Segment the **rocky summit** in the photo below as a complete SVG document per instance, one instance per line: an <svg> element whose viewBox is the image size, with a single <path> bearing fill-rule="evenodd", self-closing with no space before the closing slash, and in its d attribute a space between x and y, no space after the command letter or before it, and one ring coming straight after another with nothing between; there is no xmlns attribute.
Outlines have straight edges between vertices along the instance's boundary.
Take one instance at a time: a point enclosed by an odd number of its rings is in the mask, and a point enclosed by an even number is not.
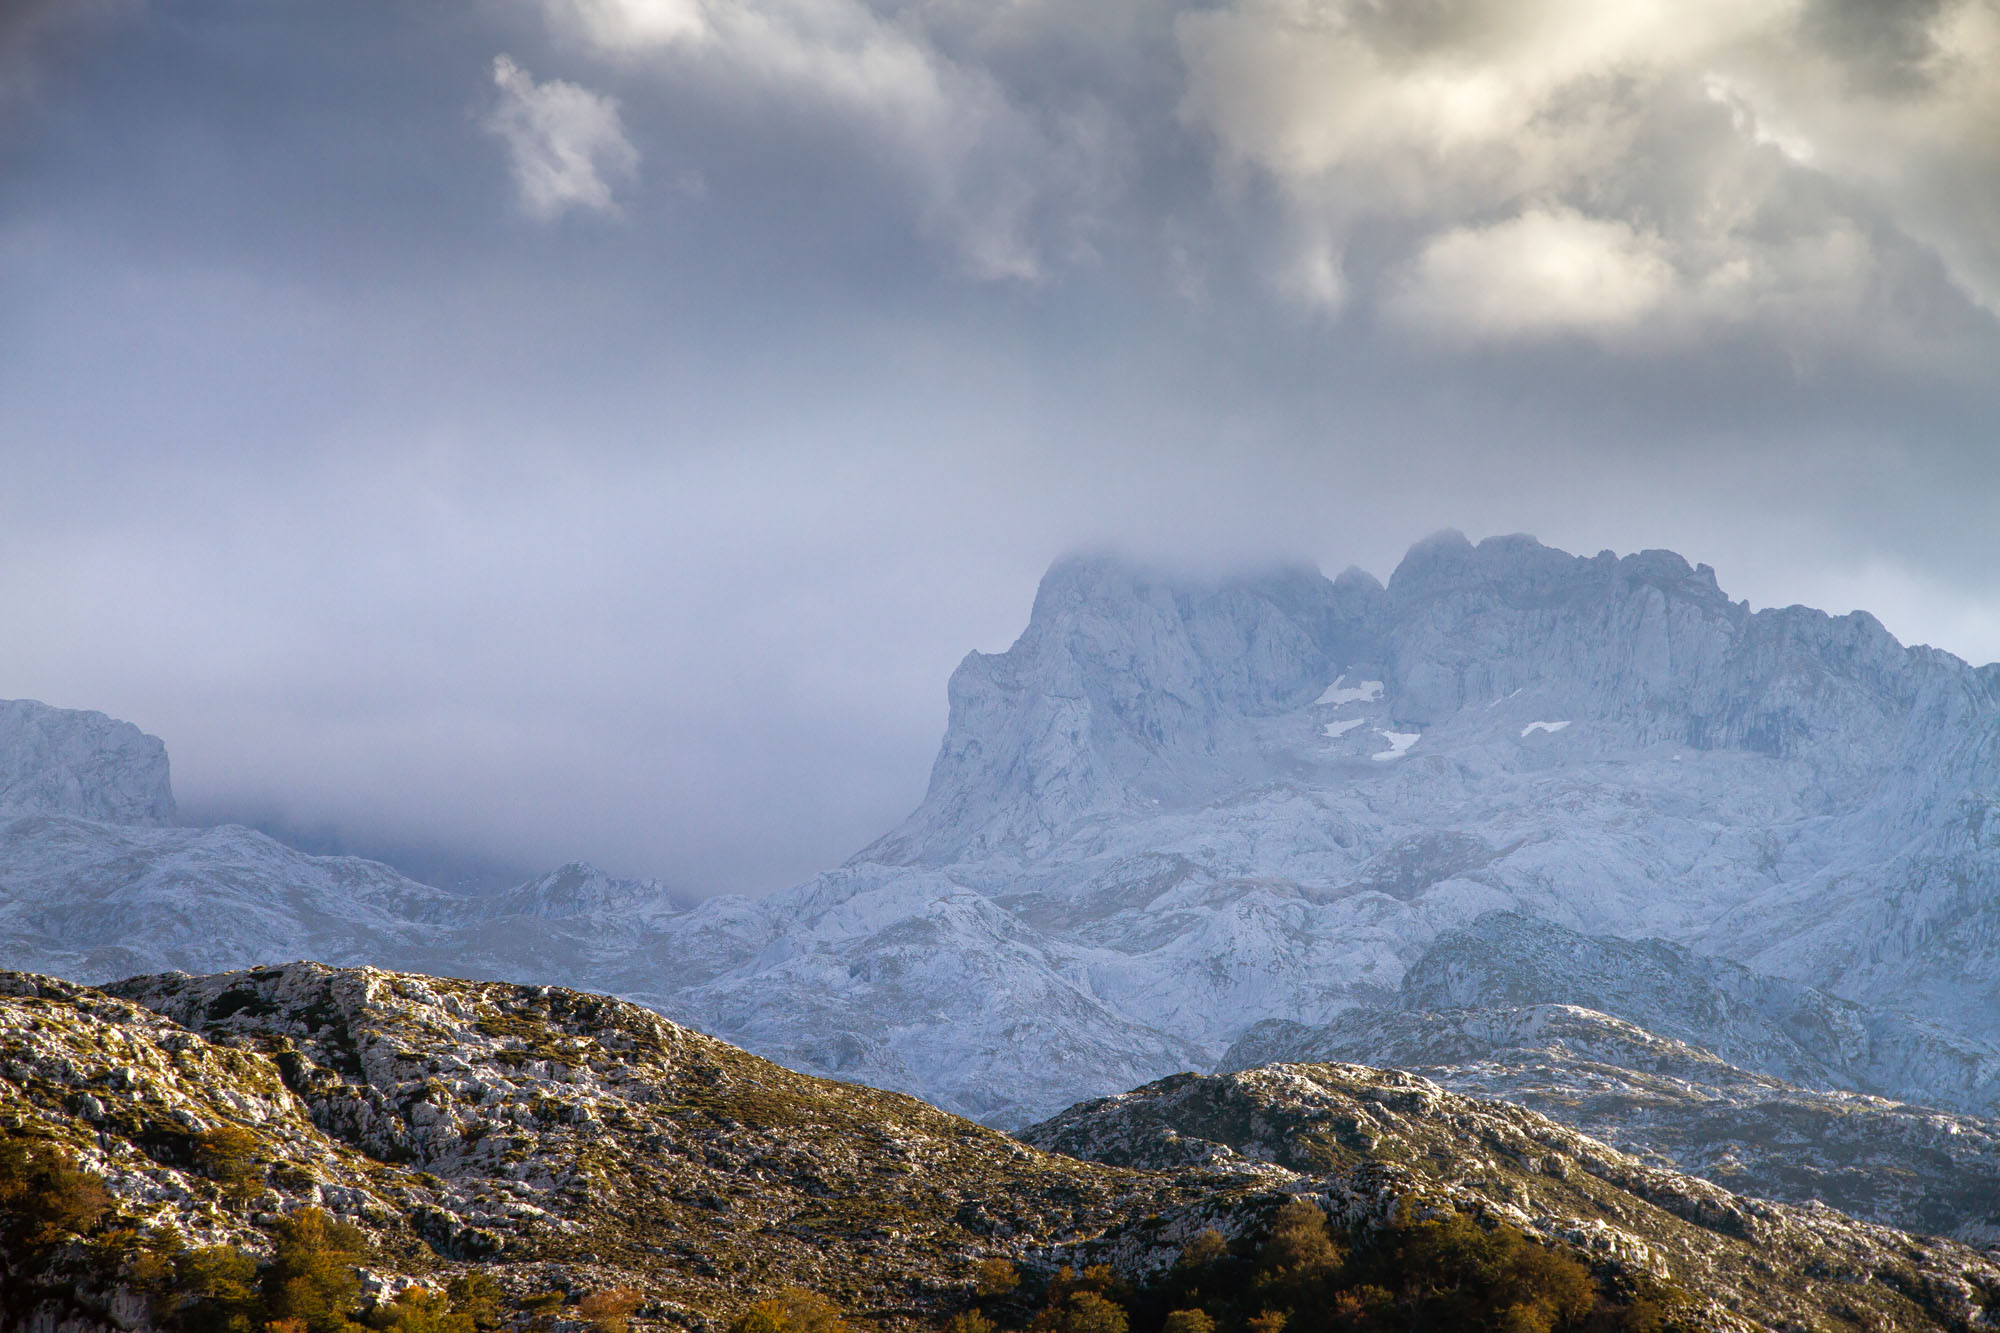
<svg viewBox="0 0 2000 1333"><path fill-rule="evenodd" d="M1598 1304L1591 1328L1981 1328L2000 1293L2000 1268L1978 1250L1850 1220L1830 1210L1763 1203L1632 1159L1527 1110L1454 1094L1416 1076L1341 1065L1283 1066L1223 1077L1183 1076L1068 1111L1017 1141L907 1097L798 1075L625 1002L581 992L302 964L209 976L151 975L99 990L14 972L0 982L0 1327L80 1333L203 1328L256 1300L252 1271L292 1273L267 1299L301 1301L329 1277L356 1271L343 1296L384 1329L427 1328L423 1291L473 1294L483 1328L724 1327L756 1301L802 1287L881 1327L939 1327L980 1300L1004 1327L1070 1328L1031 1313L1041 1300L1056 1309L1075 1270L1142 1313L1151 1292L1171 1294L1192 1253L1272 1254L1267 1234L1302 1204L1380 1282L1395 1245L1455 1217L1555 1258ZM1413 1300L1438 1285L1432 1273L1412 1275ZM223 1281L240 1255L242 1296Z"/></svg>

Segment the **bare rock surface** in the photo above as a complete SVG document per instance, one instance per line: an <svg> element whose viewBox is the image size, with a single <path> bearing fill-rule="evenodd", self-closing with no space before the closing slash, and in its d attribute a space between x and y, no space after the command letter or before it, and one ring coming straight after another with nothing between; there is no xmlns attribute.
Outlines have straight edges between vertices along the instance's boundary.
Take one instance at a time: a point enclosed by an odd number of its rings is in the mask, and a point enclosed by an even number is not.
<svg viewBox="0 0 2000 1333"><path fill-rule="evenodd" d="M1082 1158L1141 1169L1169 1169L1193 1164L1270 1183L1308 1182L1336 1218L1363 1218L1386 1194L1418 1207L1450 1208L1498 1217L1547 1240L1584 1247L1605 1260L1671 1277L1709 1298L1717 1325L1766 1328L1812 1327L1836 1307L1842 1323L1898 1322L1904 1291L1923 1291L1927 1318L1975 1326L1987 1319L1985 1291L1996 1270L1991 1255L1952 1241L1914 1237L1821 1207L1799 1208L1737 1196L1716 1185L1646 1164L1522 1107L1460 1095L1413 1074L1340 1064L1271 1065L1226 1075L1178 1075L1122 1095L1081 1104L1022 1132L1027 1142Z"/></svg>
<svg viewBox="0 0 2000 1333"><path fill-rule="evenodd" d="M1182 1076L1071 1110L1018 1141L901 1095L799 1075L614 998L565 990L299 964L209 976L149 975L96 991L45 977L0 973L0 1135L58 1144L111 1183L124 1221L258 1250L282 1214L312 1203L362 1227L370 1239L368 1284L379 1293L479 1270L513 1293L637 1287L642 1326L709 1328L782 1285L808 1285L884 1327L933 1326L968 1298L974 1264L998 1256L1044 1275L1059 1264L1107 1263L1132 1280L1158 1274L1202 1230L1256 1237L1282 1201L1307 1199L1353 1234L1453 1210L1510 1222L1605 1274L1645 1274L1690 1293L1695 1326L1724 1330L1852 1325L1909 1330L1989 1328L2000 1272L1984 1252L1857 1222L1834 1211L1767 1204L1646 1164L1521 1108L1463 1097L1411 1075L1347 1066L1282 1066L1226 1077ZM202 1165L200 1136L226 1125L249 1137L255 1175L225 1190ZM62 1310L58 1294L29 1327L146 1327ZM107 1309L143 1309L96 1291Z"/></svg>

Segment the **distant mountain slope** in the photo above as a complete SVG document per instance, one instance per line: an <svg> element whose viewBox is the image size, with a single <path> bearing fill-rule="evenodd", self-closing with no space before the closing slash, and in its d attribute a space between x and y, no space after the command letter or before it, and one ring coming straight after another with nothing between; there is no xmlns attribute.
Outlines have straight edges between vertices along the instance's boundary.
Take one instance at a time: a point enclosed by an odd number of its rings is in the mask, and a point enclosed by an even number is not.
<svg viewBox="0 0 2000 1333"><path fill-rule="evenodd" d="M1508 1222L1611 1279L1645 1277L1686 1290L1694 1328L1854 1325L1905 1331L1971 1327L2000 1293L2000 1268L1977 1250L1860 1224L1833 1212L1766 1205L1625 1157L1527 1111L1453 1095L1411 1076L1328 1066L1176 1080L1068 1112L1031 1136L1057 1151L1038 1150L903 1096L800 1076L618 1000L576 992L297 964L207 977L144 976L99 992L24 974L0 974L0 1145L58 1145L112 1185L122 1226L56 1256L71 1282L31 1288L13 1227L0 1230L0 1333L61 1327L80 1333L148 1327L135 1273L117 1258L139 1226L170 1227L186 1240L260 1247L281 1215L312 1203L363 1229L377 1292L474 1273L492 1278L519 1324L569 1295L636 1287L642 1327L706 1327L784 1284L802 1284L887 1327L932 1326L968 1301L980 1258L1013 1259L1034 1289L1061 1264L1110 1263L1128 1281L1154 1280L1203 1229L1256 1242L1281 1201L1305 1200L1361 1244L1389 1223L1459 1212Z"/></svg>
<svg viewBox="0 0 2000 1333"><path fill-rule="evenodd" d="M1699 1046L1735 1064L1813 1088L1849 1090L1984 1113L2000 1106L2000 1047L1909 1018L1845 1001L1800 983L1766 975L1662 940L1588 936L1518 913L1493 913L1439 937L1404 975L1395 1007L1410 1012L1502 1005L1574 1005L1614 1013L1655 1033Z"/></svg>

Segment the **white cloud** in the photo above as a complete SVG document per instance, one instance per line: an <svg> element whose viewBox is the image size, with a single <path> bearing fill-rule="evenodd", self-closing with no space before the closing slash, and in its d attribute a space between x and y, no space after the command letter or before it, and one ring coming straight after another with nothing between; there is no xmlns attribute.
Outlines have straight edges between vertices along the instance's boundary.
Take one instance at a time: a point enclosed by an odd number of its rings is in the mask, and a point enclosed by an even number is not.
<svg viewBox="0 0 2000 1333"><path fill-rule="evenodd" d="M651 65L670 77L698 69L713 75L712 86L735 98L750 94L773 106L850 126L880 149L909 183L923 227L950 247L962 268L977 279L1041 280L1054 259L1079 250L1077 236L1114 171L1115 137L1089 107L1030 106L1012 98L1002 81L976 62L953 59L928 38L915 13L879 12L861 0L540 0L553 25L599 55L627 67Z"/></svg>
<svg viewBox="0 0 2000 1333"><path fill-rule="evenodd" d="M493 61L493 79L500 91L500 101L486 125L506 143L522 208L537 220L552 221L571 208L614 215L619 211L608 178L631 178L637 170L638 153L625 135L616 100L564 80L539 82L503 54Z"/></svg>
<svg viewBox="0 0 2000 1333"><path fill-rule="evenodd" d="M1622 222L1590 219L1570 210L1537 210L1489 227L1453 229L1429 240L1389 299L1390 312L1412 326L1450 338L1544 337L1568 333L1615 335L1658 313L1677 288L1677 274L1661 253L1658 238L1642 234Z"/></svg>
<svg viewBox="0 0 2000 1333"><path fill-rule="evenodd" d="M1905 296L1882 286L1878 250L1886 243L1934 258L1964 298L2000 314L2000 79L2000 2L1948 0L1929 6L1873 6L1861 0L1633 0L1450 0L1411 6L1362 0L1235 0L1181 16L1175 30L1187 73L1181 122L1209 143L1223 172L1246 172L1275 186L1296 248L1271 269L1288 288L1338 304L1369 290L1407 327L1497 339L1538 338L1563 329L1643 348L1654 330L1677 338L1696 325L1755 324L1799 344L1890 323L1884 312ZM1328 255L1379 255L1374 271L1326 273Z"/></svg>

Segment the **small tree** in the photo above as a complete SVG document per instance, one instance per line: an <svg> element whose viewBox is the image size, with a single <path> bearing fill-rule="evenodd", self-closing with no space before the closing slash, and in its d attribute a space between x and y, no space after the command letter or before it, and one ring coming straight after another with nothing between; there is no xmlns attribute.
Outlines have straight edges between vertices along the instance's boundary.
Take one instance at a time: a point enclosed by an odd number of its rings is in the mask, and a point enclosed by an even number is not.
<svg viewBox="0 0 2000 1333"><path fill-rule="evenodd" d="M999 1257L988 1257L975 1267L974 1286L975 1293L982 1301L1004 1297L1017 1289L1020 1284L1018 1272L1009 1260Z"/></svg>
<svg viewBox="0 0 2000 1333"><path fill-rule="evenodd" d="M274 1258L264 1277L267 1300L273 1318L299 1320L309 1333L355 1333L357 1327L351 1315L361 1295L357 1264L366 1248L366 1237L357 1227L336 1220L319 1208L305 1207L287 1216L278 1223Z"/></svg>
<svg viewBox="0 0 2000 1333"><path fill-rule="evenodd" d="M189 1333L255 1333L262 1323L266 1309L257 1287L257 1266L251 1255L227 1246L208 1246L183 1251L174 1258L173 1294L179 1304L178 1323Z"/></svg>
<svg viewBox="0 0 2000 1333"><path fill-rule="evenodd" d="M488 1333L499 1328L502 1322L501 1310L502 1290L493 1278L484 1273L472 1272L453 1278L445 1290L452 1310L465 1315L471 1320L477 1333Z"/></svg>
<svg viewBox="0 0 2000 1333"><path fill-rule="evenodd" d="M1344 1256L1331 1237L1324 1213L1318 1208L1301 1200L1293 1200L1280 1207L1259 1257L1259 1264L1268 1275L1290 1282L1308 1281L1328 1275L1340 1266Z"/></svg>
<svg viewBox="0 0 2000 1333"><path fill-rule="evenodd" d="M619 1287L586 1295L578 1302L578 1314L595 1333L627 1333L629 1318L640 1306L643 1297L637 1290L627 1287Z"/></svg>
<svg viewBox="0 0 2000 1333"><path fill-rule="evenodd" d="M1201 1232L1182 1249L1176 1263L1177 1268L1193 1271L1207 1268L1229 1258L1229 1245L1220 1233L1211 1227Z"/></svg>
<svg viewBox="0 0 2000 1333"><path fill-rule="evenodd" d="M55 1145L0 1138L0 1236L13 1245L39 1250L92 1230L110 1210L113 1202L100 1177L77 1167L70 1156Z"/></svg>
<svg viewBox="0 0 2000 1333"><path fill-rule="evenodd" d="M259 1156L259 1142L256 1136L242 1127L224 1124L197 1135L195 1153L197 1169L218 1186L225 1200L240 1205L249 1202L262 1192L265 1179L265 1166Z"/></svg>
<svg viewBox="0 0 2000 1333"><path fill-rule="evenodd" d="M1185 1309L1169 1312L1163 1326L1163 1333L1214 1333L1215 1325L1213 1318L1207 1312L1197 1309Z"/></svg>
<svg viewBox="0 0 2000 1333"><path fill-rule="evenodd" d="M815 1293L797 1288L786 1288L775 1297L752 1304L729 1325L729 1333L853 1333L842 1317L837 1306Z"/></svg>
<svg viewBox="0 0 2000 1333"><path fill-rule="evenodd" d="M1041 1333L1127 1333L1129 1320L1123 1307L1094 1290L1082 1289L1070 1292L1064 1300L1045 1311L1036 1321L1035 1327Z"/></svg>

